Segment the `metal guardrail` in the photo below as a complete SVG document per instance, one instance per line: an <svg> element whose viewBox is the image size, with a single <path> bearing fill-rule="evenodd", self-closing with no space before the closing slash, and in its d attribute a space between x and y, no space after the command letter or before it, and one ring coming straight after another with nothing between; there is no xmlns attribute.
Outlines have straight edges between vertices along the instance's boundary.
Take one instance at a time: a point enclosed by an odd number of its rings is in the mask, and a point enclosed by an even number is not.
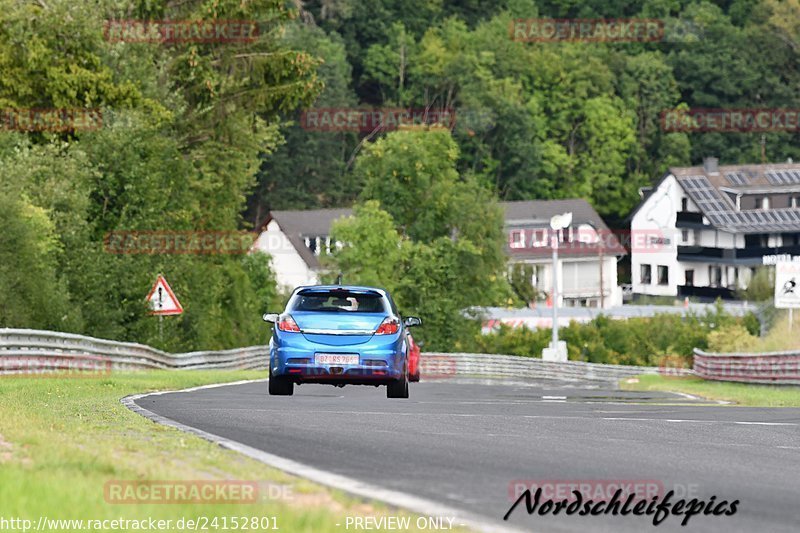
<svg viewBox="0 0 800 533"><path fill-rule="evenodd" d="M423 379L445 378L449 376L479 376L568 380L581 381L616 382L621 379L642 374L654 374L659 372L659 368L653 367L601 364L575 361L561 362L544 361L537 358L505 355L460 353L423 353L421 359L421 375Z"/></svg>
<svg viewBox="0 0 800 533"><path fill-rule="evenodd" d="M268 369L268 346L257 346L219 351L206 351L172 354L142 344L112 341L74 334L26 329L0 329L0 374L19 373L35 371L99 371L103 372L146 369ZM423 379L440 379L459 376L529 378L608 382L644 373L656 373L658 368L574 362L556 363L533 358L505 355L456 353L423 353L421 359L421 372Z"/></svg>
<svg viewBox="0 0 800 533"><path fill-rule="evenodd" d="M169 353L138 343L120 342L67 333L24 329L0 329L0 373L16 373L34 370L68 370L79 371L157 369L266 369L268 362L268 346L257 346L219 351L200 351L175 354Z"/></svg>
<svg viewBox="0 0 800 533"><path fill-rule="evenodd" d="M708 353L695 348L693 365L695 374L699 377L710 380L729 381L752 383L789 385L800 385L800 351L770 352L761 354L747 353Z"/></svg>

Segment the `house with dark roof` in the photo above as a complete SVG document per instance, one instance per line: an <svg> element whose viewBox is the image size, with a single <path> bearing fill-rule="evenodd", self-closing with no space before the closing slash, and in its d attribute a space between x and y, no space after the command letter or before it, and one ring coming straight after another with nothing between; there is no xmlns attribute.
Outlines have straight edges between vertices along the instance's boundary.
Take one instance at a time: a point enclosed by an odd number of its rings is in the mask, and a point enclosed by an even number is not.
<svg viewBox="0 0 800 533"><path fill-rule="evenodd" d="M539 296L548 296L552 291L552 262L553 238L557 240L558 255L557 290L559 306L574 307L599 307L606 308L622 304L622 294L617 282L617 262L627 252L619 240L589 203L581 198L560 200L547 200L500 202L505 212L505 229L508 238L505 249L509 259L509 266L525 264L535 291ZM550 220L553 216L572 212L572 224L567 228L554 233L550 228Z"/></svg>
<svg viewBox="0 0 800 533"><path fill-rule="evenodd" d="M271 255L273 271L276 275L278 285L287 288L318 283L321 268L319 257L323 250L331 251L330 230L334 220L352 215L352 210L348 208L333 209L271 211L261 227L260 233L252 248Z"/></svg>
<svg viewBox="0 0 800 533"><path fill-rule="evenodd" d="M746 288L757 267L785 259L800 260L800 163L744 165L719 165L717 158L705 158L703 166L670 168L653 188L642 192L643 199L630 217L632 238L631 257L632 289L634 294L658 295L682 297L686 296L734 298L737 290Z"/></svg>
<svg viewBox="0 0 800 533"><path fill-rule="evenodd" d="M552 290L552 238L558 239L559 259L558 264L559 306L609 307L621 304L621 293L617 284L617 261L626 251L598 214L584 199L569 199L565 200L499 202L505 212L506 250L510 265L525 264L535 291L543 300ZM319 257L322 252L331 250L330 228L335 219L352 215L351 209L320 209L308 210L272 211L262 226L260 235L253 247L271 255L278 285L290 288L300 285L318 283L321 269ZM552 216L572 212L572 226L554 235L549 225Z"/></svg>

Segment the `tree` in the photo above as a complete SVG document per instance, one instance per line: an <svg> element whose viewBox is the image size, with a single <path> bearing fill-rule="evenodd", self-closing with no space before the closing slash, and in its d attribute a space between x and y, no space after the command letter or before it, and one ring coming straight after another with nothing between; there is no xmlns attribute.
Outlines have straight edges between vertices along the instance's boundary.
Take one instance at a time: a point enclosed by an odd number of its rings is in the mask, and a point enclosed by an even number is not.
<svg viewBox="0 0 800 533"><path fill-rule="evenodd" d="M358 193L352 179L352 173L347 172L348 161L358 141L355 133L312 131L301 128L299 113L286 114L281 126L284 142L270 151L264 151L261 157L261 167L258 173L256 191L249 199L247 218L254 226L262 222L269 210L310 208L345 205L351 203ZM295 23L287 28L286 40L293 46L300 47L324 61L317 69L324 88L313 104L313 108L352 108L357 106L357 100L351 88L352 74L342 39L336 34L328 36L318 27Z"/></svg>
<svg viewBox="0 0 800 533"><path fill-rule="evenodd" d="M770 267L759 267L751 278L746 289L740 290L738 294L740 298L755 302L772 302L775 292L775 277L774 268Z"/></svg>
<svg viewBox="0 0 800 533"><path fill-rule="evenodd" d="M371 286L380 286L392 291L397 287L398 274L402 271L409 241L401 236L395 228L395 223L390 214L381 209L380 203L374 199L355 206L353 215L334 222L331 233L332 242L338 243L334 251L331 273L332 278L342 272L347 283L355 283Z"/></svg>
<svg viewBox="0 0 800 533"><path fill-rule="evenodd" d="M143 341L168 350L217 349L265 342L260 315L276 296L268 258L262 255L116 255L103 248L104 237L111 231L147 231L238 230L247 194L252 187L261 152L274 150L281 140L277 116L310 103L318 95L317 62L309 53L291 47L281 36L281 27L293 17L280 0L254 3L229 0L191 2L53 2L23 3L0 0L0 75L0 104L4 107L102 108L104 126L96 131L0 133L0 185L11 230L0 246L8 276L0 272L0 285L29 310L10 305L0 318L1 325L59 329L121 340ZM110 18L130 18L132 14L144 19L260 20L265 31L251 42L154 44L116 43L103 39L103 21ZM165 320L164 342L159 339L157 321L147 315L144 296L158 273L165 273L184 306L185 314Z"/></svg>
<svg viewBox="0 0 800 533"><path fill-rule="evenodd" d="M0 220L3 230L0 240L0 327L48 328L53 329L72 329L80 326L80 313L71 305L66 287L57 271L58 240L52 223L44 210L33 205L25 197L17 198L9 194L8 187L0 187Z"/></svg>
<svg viewBox="0 0 800 533"><path fill-rule="evenodd" d="M481 187L471 175L459 176L455 168L459 152L447 129L420 127L393 132L364 150L357 161L356 167L365 184L362 194L362 204L357 206L353 217L335 222L332 233L334 240L343 243L333 251L329 264L331 273L343 272L348 282L382 286L390 290L403 314L420 314L426 326L417 335L435 349L454 349L476 332L478 324L470 313L471 306L488 305L507 299L511 292L504 278L505 258L503 251L502 215L490 193Z"/></svg>

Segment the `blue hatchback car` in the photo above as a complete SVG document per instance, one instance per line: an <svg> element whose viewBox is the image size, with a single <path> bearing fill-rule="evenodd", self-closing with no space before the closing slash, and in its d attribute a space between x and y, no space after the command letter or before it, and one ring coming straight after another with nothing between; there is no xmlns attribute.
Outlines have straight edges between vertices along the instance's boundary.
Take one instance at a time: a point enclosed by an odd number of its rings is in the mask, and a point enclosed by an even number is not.
<svg viewBox="0 0 800 533"><path fill-rule="evenodd" d="M370 287L321 285L299 287L294 290L283 313L268 313L263 316L264 321L274 323L273 334L270 342L269 395L292 395L295 383L324 383L340 386L350 384L387 386L387 398L408 398L408 349L405 328L420 325L422 320L414 316L402 320L390 295L385 290Z"/></svg>

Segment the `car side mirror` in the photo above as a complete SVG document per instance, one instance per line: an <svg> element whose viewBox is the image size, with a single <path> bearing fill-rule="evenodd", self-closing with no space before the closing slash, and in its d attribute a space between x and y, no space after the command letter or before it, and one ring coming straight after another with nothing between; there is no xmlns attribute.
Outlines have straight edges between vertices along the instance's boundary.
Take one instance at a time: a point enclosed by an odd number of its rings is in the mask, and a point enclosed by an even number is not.
<svg viewBox="0 0 800 533"><path fill-rule="evenodd" d="M417 317L410 316L405 318L404 323L405 327L412 327L419 326L423 323L421 319Z"/></svg>
<svg viewBox="0 0 800 533"><path fill-rule="evenodd" d="M278 313L266 313L262 315L262 317L263 321L271 323L274 323L278 321L279 315Z"/></svg>

